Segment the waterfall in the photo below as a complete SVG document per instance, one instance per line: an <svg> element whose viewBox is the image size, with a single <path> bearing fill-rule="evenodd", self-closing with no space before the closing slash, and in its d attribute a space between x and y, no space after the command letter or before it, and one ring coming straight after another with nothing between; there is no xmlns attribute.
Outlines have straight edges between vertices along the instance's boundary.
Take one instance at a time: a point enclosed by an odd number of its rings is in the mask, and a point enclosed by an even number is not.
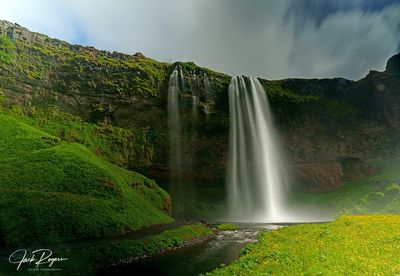
<svg viewBox="0 0 400 276"><path fill-rule="evenodd" d="M203 90L204 100L206 104L204 107L205 114L207 119L209 119L210 111L208 104L210 99L211 99L212 87L209 79L206 73L204 71L203 76L203 84L204 88Z"/></svg>
<svg viewBox="0 0 400 276"><path fill-rule="evenodd" d="M242 221L275 222L281 220L284 214L283 210L283 190L285 185L285 172L279 148L267 97L265 92L257 78L251 78L236 77L231 79L229 87L230 127L229 148L229 154L227 178L228 203L231 220Z"/></svg>
<svg viewBox="0 0 400 276"><path fill-rule="evenodd" d="M183 73L182 69L179 65L179 73L181 81L182 87L183 89L185 86L185 85Z"/></svg>
<svg viewBox="0 0 400 276"><path fill-rule="evenodd" d="M199 99L199 97L197 96L192 96L192 123L197 119L198 115Z"/></svg>
<svg viewBox="0 0 400 276"><path fill-rule="evenodd" d="M172 173L176 175L180 173L182 169L181 150L181 121L179 109L180 90L179 85L179 76L181 76L181 81L183 85L183 77L182 70L175 68L172 73L170 77L168 89L168 121L169 143L169 166Z"/></svg>
<svg viewBox="0 0 400 276"><path fill-rule="evenodd" d="M204 80L205 96L206 100L208 100L210 96L211 90L211 84L206 73L204 73Z"/></svg>
<svg viewBox="0 0 400 276"><path fill-rule="evenodd" d="M192 78L195 79L191 74L187 75L187 71L184 71L179 64L172 72L170 76L168 88L168 98L167 102L168 108L168 125L169 147L169 168L170 172L169 176L168 191L172 197L173 213L175 217L184 217L194 197L194 192L192 186L188 185L187 178L185 181L185 175L191 172L193 165L193 156L191 147L196 139L197 132L196 123L198 117L199 97L195 94ZM188 92L191 92L191 96Z"/></svg>
<svg viewBox="0 0 400 276"><path fill-rule="evenodd" d="M169 167L173 178L180 176L183 170L183 163L182 156L184 152L187 152L187 142L194 140L196 136L195 123L198 117L198 109L200 104L200 100L196 93L198 82L198 80L194 70L189 76L189 81L191 78L192 82L187 84L191 87L191 96L184 93L185 85L185 80L182 68L178 65L172 72L169 80L168 93L168 121L169 143ZM190 102L191 106L191 116L187 117L187 106ZM190 167L191 163L187 160L184 161L185 167Z"/></svg>

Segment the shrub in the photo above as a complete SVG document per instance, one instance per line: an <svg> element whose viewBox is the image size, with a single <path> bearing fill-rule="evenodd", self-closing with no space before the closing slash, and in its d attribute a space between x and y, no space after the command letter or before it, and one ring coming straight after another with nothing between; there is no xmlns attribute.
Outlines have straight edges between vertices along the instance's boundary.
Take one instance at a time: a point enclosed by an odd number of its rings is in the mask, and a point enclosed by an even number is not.
<svg viewBox="0 0 400 276"><path fill-rule="evenodd" d="M370 192L362 197L361 202L363 203L367 206L375 205L381 203L384 197L384 193L382 192Z"/></svg>
<svg viewBox="0 0 400 276"><path fill-rule="evenodd" d="M395 183L390 183L386 185L385 190L385 195L396 195L400 193L400 188L399 184Z"/></svg>
<svg viewBox="0 0 400 276"><path fill-rule="evenodd" d="M4 92L1 90L0 91L0 111L2 109L2 105L5 100L6 97Z"/></svg>

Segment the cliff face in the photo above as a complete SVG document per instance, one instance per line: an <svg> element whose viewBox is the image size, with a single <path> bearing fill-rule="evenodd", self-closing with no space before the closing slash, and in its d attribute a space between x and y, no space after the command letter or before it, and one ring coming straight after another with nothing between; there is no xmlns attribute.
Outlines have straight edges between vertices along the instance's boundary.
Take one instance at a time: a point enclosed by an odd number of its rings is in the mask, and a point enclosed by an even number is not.
<svg viewBox="0 0 400 276"><path fill-rule="evenodd" d="M178 64L184 76L182 109L183 126L187 134L183 139L184 173L185 177L200 178L224 177L229 127L228 92L229 76L199 67L192 63L161 63L145 57L139 53L132 55L97 50L91 47L84 47L49 38L5 21L0 21L0 90L4 92L7 106L17 105L24 108L26 115L34 107L57 106L63 111L78 115L86 121L108 123L146 133L146 144L139 145L146 158L138 159L135 154L126 153L122 164L128 168L151 174L167 175L168 149L167 110L167 95L169 75ZM268 94L284 144L302 189L317 191L338 189L344 177L352 178L369 172L362 162L368 159L397 157L400 152L399 142L400 96L399 55L390 58L385 72L370 72L363 80L351 81L339 78L318 80L289 79L278 81L260 80ZM192 103L194 96L199 99L199 114L195 120L189 119Z"/></svg>
<svg viewBox="0 0 400 276"><path fill-rule="evenodd" d="M100 51L93 48L74 45L39 34L31 32L23 27L4 21L0 21L0 88L6 95L5 105L16 105L27 108L32 107L40 107L57 106L63 111L78 115L87 121L96 122L111 122L116 125L126 128L135 128L147 133L149 144L142 151L149 152L155 152L145 160L127 160L131 169L142 170L147 169L150 162L155 167L165 170L168 150L167 123L167 98L168 82L170 74L177 64L171 64L161 63L145 57L141 54L129 55L114 52ZM213 84L213 95L207 95L207 103L203 101L203 107L209 110L215 110L216 94L226 88L229 77L204 68L200 68L191 63L180 63L186 76L185 89L188 94L195 90L202 91L200 85L193 82L191 76L195 74L207 73L208 78ZM206 95L201 95L203 100Z"/></svg>
<svg viewBox="0 0 400 276"><path fill-rule="evenodd" d="M358 81L350 81L342 79L318 80L280 80L281 87L302 95L310 95L318 97L312 103L301 105L297 111L297 118L288 121L283 114L281 121L291 155L297 164L296 169L303 175L309 163L314 163L314 169L321 167L321 171L306 177L307 182L314 188L331 190L337 188L342 182L337 180L344 177L351 179L364 174L368 174L373 172L362 163L366 160L374 159L396 158L399 154L399 109L400 75L393 70L389 60L386 72L371 71L365 78ZM316 181L322 175L331 175L331 181ZM331 169L325 170L326 164L330 164ZM316 183L326 183L323 187Z"/></svg>

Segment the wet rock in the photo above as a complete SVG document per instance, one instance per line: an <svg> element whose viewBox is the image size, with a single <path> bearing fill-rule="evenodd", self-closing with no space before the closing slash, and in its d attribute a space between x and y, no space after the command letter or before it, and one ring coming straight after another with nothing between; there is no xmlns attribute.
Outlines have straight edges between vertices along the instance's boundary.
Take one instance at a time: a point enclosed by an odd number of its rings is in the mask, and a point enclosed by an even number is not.
<svg viewBox="0 0 400 276"><path fill-rule="evenodd" d="M342 186L342 178L343 174L341 164L334 162L328 163L312 163L300 164L296 165L296 175L297 180L302 184L298 186L298 189L307 191L312 192L321 192L332 191L336 190Z"/></svg>

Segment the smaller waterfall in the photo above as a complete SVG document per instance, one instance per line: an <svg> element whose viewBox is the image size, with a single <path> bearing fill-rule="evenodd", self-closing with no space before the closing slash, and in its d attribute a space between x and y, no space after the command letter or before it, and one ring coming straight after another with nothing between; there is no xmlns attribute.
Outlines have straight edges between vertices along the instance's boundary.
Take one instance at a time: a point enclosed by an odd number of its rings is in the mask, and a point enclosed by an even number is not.
<svg viewBox="0 0 400 276"><path fill-rule="evenodd" d="M204 87L204 99L207 104L204 106L204 110L206 114L207 119L209 118L210 110L209 111L209 106L207 105L211 97L212 89L212 87L209 79L206 73L203 73Z"/></svg>
<svg viewBox="0 0 400 276"><path fill-rule="evenodd" d="M167 105L168 115L169 156L169 168L170 172L169 177L168 189L173 201L173 210L174 216L179 217L184 216L194 197L194 191L192 186L188 185L186 177L191 174L194 162L194 157L192 145L196 142L197 132L198 111L200 104L200 100L197 94L198 84L197 76L190 74L179 65L172 71L169 81Z"/></svg>
<svg viewBox="0 0 400 276"><path fill-rule="evenodd" d="M196 72L194 69L191 73L192 77L192 81L194 86L198 86L198 79L196 73Z"/></svg>
<svg viewBox="0 0 400 276"><path fill-rule="evenodd" d="M197 94L198 84L198 79L194 70L187 78L188 83L185 83L185 77L181 66L178 65L172 72L169 80L168 95L168 120L169 142L169 166L172 173L171 176L180 176L183 170L183 162L182 157L183 153L188 151L188 141L193 141L196 137L196 133L195 124L198 118L198 111L200 104L200 100ZM187 84L190 89L192 95L185 94L185 84ZM191 166L191 162L189 160L185 160L184 164L187 169ZM188 108L189 104L191 105L191 114Z"/></svg>
<svg viewBox="0 0 400 276"><path fill-rule="evenodd" d="M230 125L229 154L227 178L228 200L230 215L230 219L241 221L273 222L281 220L283 213L283 191L285 184L285 169L283 165L271 114L270 113L268 100L264 89L256 78L235 77L230 81L229 90Z"/></svg>
<svg viewBox="0 0 400 276"><path fill-rule="evenodd" d="M183 90L185 87L185 85L184 78L182 69L179 65L179 73L181 81L181 86Z"/></svg>
<svg viewBox="0 0 400 276"><path fill-rule="evenodd" d="M168 120L169 142L169 166L171 171L176 174L180 173L182 169L181 150L181 121L179 107L180 92L179 83L179 74L181 77L181 81L183 84L183 77L182 70L175 68L172 73L170 77L168 91Z"/></svg>
<svg viewBox="0 0 400 276"><path fill-rule="evenodd" d="M211 84L206 73L204 73L204 81L205 93L205 97L207 101L209 99L212 88L211 89Z"/></svg>
<svg viewBox="0 0 400 276"><path fill-rule="evenodd" d="M197 96L192 96L192 119L195 120L197 119L198 115L198 109L200 101L199 102L199 97Z"/></svg>

